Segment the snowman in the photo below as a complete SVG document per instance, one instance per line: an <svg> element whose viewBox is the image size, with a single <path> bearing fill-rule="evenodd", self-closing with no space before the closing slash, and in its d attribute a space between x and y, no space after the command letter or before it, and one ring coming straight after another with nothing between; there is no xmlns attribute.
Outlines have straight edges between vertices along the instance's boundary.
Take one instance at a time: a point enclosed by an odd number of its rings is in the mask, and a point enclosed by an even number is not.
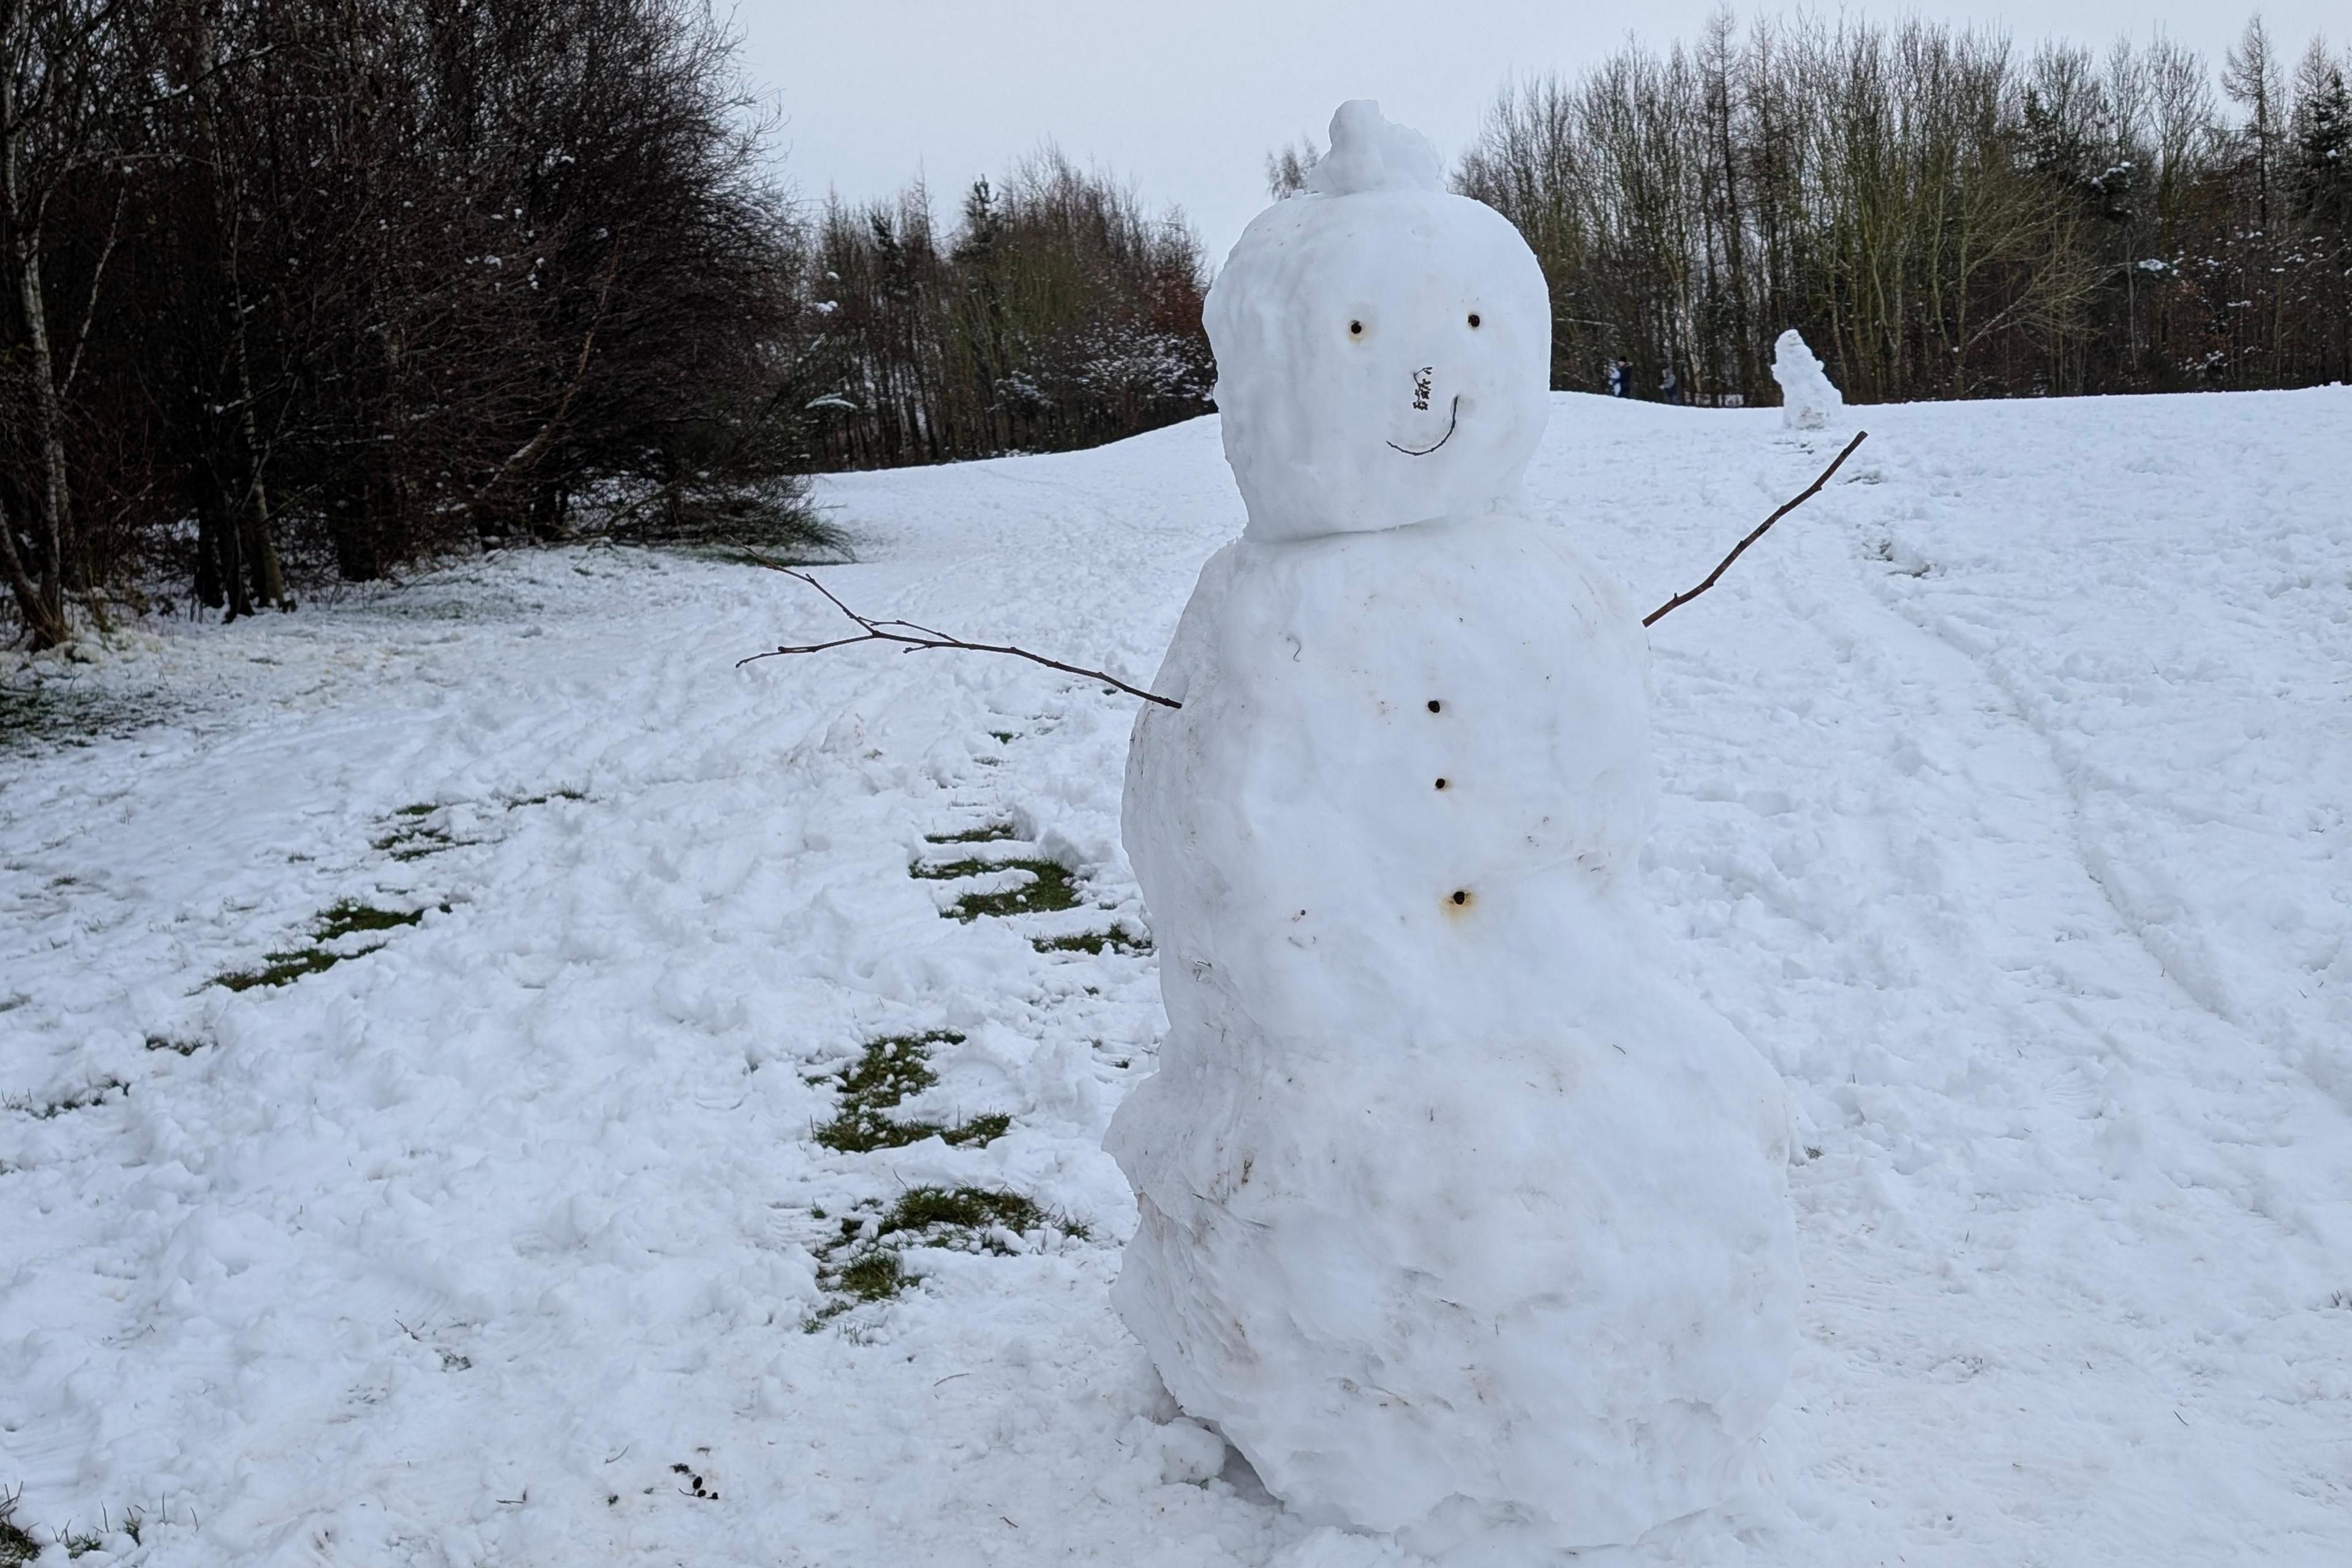
<svg viewBox="0 0 2352 1568"><path fill-rule="evenodd" d="M1783 425L1790 429L1818 430L1826 428L1843 414L1843 398L1798 331L1792 328L1780 334L1770 372L1783 393Z"/></svg>
<svg viewBox="0 0 2352 1568"><path fill-rule="evenodd" d="M1650 810L1646 635L1612 583L1517 500L1548 413L1550 302L1533 255L1496 211L1444 191L1433 146L1360 100L1342 106L1307 189L1250 224L1206 301L1225 453L1248 510L1245 532L1205 565L1156 684L1181 708L1146 707L1130 744L1122 830L1155 930L1170 1027L1156 1072L1122 1104L1107 1138L1140 1207L1113 1298L1179 1403L1236 1446L1273 1493L1310 1523L1390 1532L1423 1552L1507 1536L1558 1549L1621 1542L1718 1500L1736 1480L1790 1365L1799 1282L1784 1178L1790 1122L1780 1079L1739 1034L1677 984L1643 902L1636 864Z"/></svg>

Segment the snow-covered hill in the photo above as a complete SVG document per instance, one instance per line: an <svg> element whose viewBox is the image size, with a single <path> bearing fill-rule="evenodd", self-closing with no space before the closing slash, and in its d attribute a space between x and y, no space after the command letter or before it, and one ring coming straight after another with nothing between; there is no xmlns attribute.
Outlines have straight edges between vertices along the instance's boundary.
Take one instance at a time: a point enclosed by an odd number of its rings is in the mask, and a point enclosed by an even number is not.
<svg viewBox="0 0 2352 1568"><path fill-rule="evenodd" d="M866 649L733 668L741 654L839 629L804 586L752 568L583 550L490 559L358 604L173 636L84 678L94 710L170 714L81 748L0 751L0 1485L24 1489L16 1523L153 1563L1379 1563L1371 1542L1309 1538L1172 1413L1104 1299L1132 1209L1097 1138L1162 1022L1116 817L1129 700L1013 660ZM1809 1289L1803 1349L1748 1497L1660 1532L1635 1562L2340 1564L2352 1544L2352 391L1857 409L1872 437L1832 488L1654 634L1663 806L1645 871L1697 984L1787 1075L1804 1126L1794 1185ZM1096 452L837 479L824 490L862 560L822 574L853 605L1149 676L1200 562L1241 520L1210 419ZM1705 413L1562 395L1533 481L1538 503L1650 604L1692 581L1837 445L1782 433L1777 411Z"/></svg>

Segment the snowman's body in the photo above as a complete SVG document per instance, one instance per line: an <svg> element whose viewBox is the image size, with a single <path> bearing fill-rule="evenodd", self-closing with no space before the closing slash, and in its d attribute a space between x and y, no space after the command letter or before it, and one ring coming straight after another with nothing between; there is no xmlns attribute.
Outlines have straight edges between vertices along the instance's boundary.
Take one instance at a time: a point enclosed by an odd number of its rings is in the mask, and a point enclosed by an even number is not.
<svg viewBox="0 0 2352 1568"><path fill-rule="evenodd" d="M1371 185L1252 226L1211 300L1228 450L1251 505L1250 532L1208 563L1158 683L1181 709L1146 709L1130 751L1123 832L1156 927L1171 1026L1159 1069L1121 1108L1109 1138L1141 1208L1115 1299L1183 1406L1220 1425L1277 1495L1312 1520L1445 1539L1503 1524L1562 1547L1623 1540L1719 1497L1778 1394L1792 1349L1796 1279L1784 1182L1787 1116L1778 1079L1743 1039L1675 984L1640 901L1635 866L1649 811L1645 634L1612 585L1512 499L1543 415L1549 310L1525 247L1486 208L1376 178ZM1318 453L1300 429L1265 431L1302 400L1308 422L1365 402L1373 436L1405 466L1353 476L1344 432ZM1351 104L1335 125L1335 160L1392 130ZM1349 270L1369 244L1380 268Z"/></svg>

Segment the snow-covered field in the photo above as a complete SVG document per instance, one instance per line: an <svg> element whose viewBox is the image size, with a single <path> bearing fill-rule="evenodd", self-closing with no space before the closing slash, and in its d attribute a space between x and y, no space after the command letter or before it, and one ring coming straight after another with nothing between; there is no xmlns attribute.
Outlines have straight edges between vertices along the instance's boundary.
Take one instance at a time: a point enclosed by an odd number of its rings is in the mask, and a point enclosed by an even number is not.
<svg viewBox="0 0 2352 1568"><path fill-rule="evenodd" d="M0 1481L20 1526L148 1563L1369 1564L1397 1561L1370 1542L1306 1534L1232 1465L1217 1479L1105 1300L1133 1208L1098 1137L1162 1025L1150 952L1039 942L1146 926L1117 838L1129 699L1011 659L866 649L733 667L774 640L838 635L814 593L756 568L582 550L489 559L349 606L164 636L79 674L81 701L164 717L81 747L0 749ZM2352 1542L2352 391L1857 409L1872 437L1832 487L1654 635L1662 809L1644 871L1697 986L1787 1075L1802 1126L1793 1184L1808 1289L1802 1349L1748 1494L1624 1554L1685 1563L2342 1564ZM1149 677L1202 559L1241 522L1211 419L1090 453L842 478L824 488L861 562L820 574L853 605ZM1532 480L1536 502L1649 605L1686 584L1825 461L1838 434L1784 435L1778 412L1708 413L1561 395ZM967 859L1050 859L1076 872L1076 909L945 918L1024 876L910 877ZM925 1121L954 1137L841 1150L846 1098L875 1125ZM894 1248L918 1285L854 1304L841 1269ZM870 1086L927 1050L894 1108Z"/></svg>

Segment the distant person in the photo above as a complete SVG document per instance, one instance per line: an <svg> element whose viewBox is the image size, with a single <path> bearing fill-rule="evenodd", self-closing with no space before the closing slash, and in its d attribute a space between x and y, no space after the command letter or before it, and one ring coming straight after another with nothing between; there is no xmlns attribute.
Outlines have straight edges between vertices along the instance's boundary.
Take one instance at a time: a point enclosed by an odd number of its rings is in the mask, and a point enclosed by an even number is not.
<svg viewBox="0 0 2352 1568"><path fill-rule="evenodd" d="M1612 395L1621 397L1630 397L1633 376L1630 360L1620 357L1612 368Z"/></svg>
<svg viewBox="0 0 2352 1568"><path fill-rule="evenodd" d="M1664 371L1660 384L1662 399L1671 405L1681 403L1681 395L1678 382L1674 369L1670 363Z"/></svg>

